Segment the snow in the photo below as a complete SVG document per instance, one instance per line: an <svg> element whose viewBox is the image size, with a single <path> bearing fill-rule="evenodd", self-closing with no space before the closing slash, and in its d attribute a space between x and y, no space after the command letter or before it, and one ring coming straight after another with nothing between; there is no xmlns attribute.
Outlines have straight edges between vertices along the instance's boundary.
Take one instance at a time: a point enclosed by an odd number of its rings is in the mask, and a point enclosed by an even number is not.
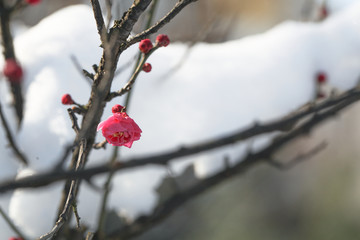
<svg viewBox="0 0 360 240"><path fill-rule="evenodd" d="M340 11L345 8L349 6L359 0L325 0L327 5L331 13ZM316 0L319 2L323 2L324 0Z"/></svg>
<svg viewBox="0 0 360 240"><path fill-rule="evenodd" d="M327 72L331 86L344 91L352 87L358 82L360 63L360 27L360 3L354 3L344 10L339 10L322 23L285 22L262 34L220 44L209 44L201 43L194 46L185 62L173 73L168 73L172 68L178 66L178 62L187 50L186 44L174 43L155 52L149 59L153 67L151 73L141 73L135 86L129 114L138 124L143 131L142 138L129 149L121 149L122 157L153 153L225 134L245 127L256 121L264 121L280 117L313 99L316 87L314 77L318 71ZM46 18L36 26L19 34L15 42L17 54L26 71L25 88L25 114L22 127L15 138L30 160L29 170L16 166L13 154L5 146L5 138L1 137L0 152L4 160L4 167L0 169L0 178L4 179L16 175L18 169L20 176L43 171L53 166L66 144L71 143L74 136L66 109L60 102L61 95L69 92L78 103L86 103L90 92L90 85L79 73L69 57L75 56L83 68L90 70L93 63L98 63L101 55L100 43L91 9L84 5L77 5L62 10ZM17 190L12 195L9 203L9 194L0 198L0 204L29 237L34 238L50 230L56 213L61 187L60 183L36 190ZM125 213L131 218L151 211L157 200L154 189L166 173L164 168L150 166L117 174L114 179L113 190L110 196L109 207ZM196 173L202 177L212 174L224 166L220 159L227 155L232 162L237 161L247 147L246 142L189 158L185 158L178 164L171 164L177 174L191 161L195 161ZM100 199L99 193L84 184L81 189L78 206L82 221L94 226ZM108 146L107 150L93 150L89 165L106 161L112 153L112 147ZM117 76L113 86L114 90L120 88L128 78L133 67L129 67ZM120 58L119 67L133 58L138 50L136 45L127 50ZM254 139L253 148L257 149L270 141L270 134ZM0 238L5 239L12 235L7 225L0 218ZM9 98L4 80L0 83L1 103L8 102ZM107 107L103 116L104 121L111 113L111 107L116 103L121 103L124 99L114 99ZM10 108L4 105L7 116L12 117ZM102 183L104 177L98 177L96 184ZM103 137L98 133L97 140L102 141ZM0 127L0 136L5 135Z"/></svg>

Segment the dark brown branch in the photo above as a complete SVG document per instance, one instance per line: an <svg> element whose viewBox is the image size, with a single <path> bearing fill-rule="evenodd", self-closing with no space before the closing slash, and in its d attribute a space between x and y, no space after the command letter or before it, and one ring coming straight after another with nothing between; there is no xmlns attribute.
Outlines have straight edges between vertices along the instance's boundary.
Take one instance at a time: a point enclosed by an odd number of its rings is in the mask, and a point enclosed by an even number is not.
<svg viewBox="0 0 360 240"><path fill-rule="evenodd" d="M182 9L188 5L193 2L195 2L198 0L179 0L170 12L168 13L154 25L146 30L130 38L127 42L127 47L132 45L137 42L148 37L150 35L157 32L160 29L174 18Z"/></svg>
<svg viewBox="0 0 360 240"><path fill-rule="evenodd" d="M22 94L22 89L21 84L10 82L10 86L12 94L12 104L15 110L16 115L18 120L18 128L20 127L23 117L23 110L24 100Z"/></svg>
<svg viewBox="0 0 360 240"><path fill-rule="evenodd" d="M15 59L15 55L13 43L13 38L11 33L10 26L11 9L6 6L3 0L1 0L0 3L0 17L1 23L0 21L1 27L1 39L3 47L3 55L5 59Z"/></svg>
<svg viewBox="0 0 360 240"><path fill-rule="evenodd" d="M16 156L23 164L28 165L28 162L24 154L20 151L15 142L11 133L10 128L5 117L3 113L1 103L0 105L0 118L7 137L8 141Z"/></svg>
<svg viewBox="0 0 360 240"><path fill-rule="evenodd" d="M0 193L19 188L28 188L44 186L56 181L67 179L88 179L96 175L113 171L118 171L130 168L138 167L150 164L156 164L165 165L173 159L192 155L224 146L262 134L275 131L282 129L284 125L292 124L314 112L319 112L309 119L299 127L293 130L288 134L283 135L275 139L274 143L268 147L257 153L251 154L245 159L252 159L265 158L269 159L273 152L296 137L308 132L322 122L360 99L360 90L355 88L337 97L315 106L310 106L305 109L300 111L297 115L293 115L268 124L254 126L239 132L220 138L211 140L188 147L184 147L177 150L169 151L161 154L157 154L152 156L140 157L128 159L123 162L118 162L112 165L101 165L78 171L58 171L39 174L16 180L11 180L0 184Z"/></svg>

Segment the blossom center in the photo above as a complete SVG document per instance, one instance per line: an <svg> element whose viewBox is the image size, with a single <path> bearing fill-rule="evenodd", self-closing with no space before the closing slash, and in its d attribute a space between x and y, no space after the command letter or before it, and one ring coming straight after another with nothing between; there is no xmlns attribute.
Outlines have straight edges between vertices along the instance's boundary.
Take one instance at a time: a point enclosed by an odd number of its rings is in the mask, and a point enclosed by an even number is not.
<svg viewBox="0 0 360 240"><path fill-rule="evenodd" d="M121 132L116 132L114 133L110 136L109 136L113 141L128 142L132 139L131 138L130 134L126 131L119 131Z"/></svg>
<svg viewBox="0 0 360 240"><path fill-rule="evenodd" d="M113 137L120 137L124 135L124 132L115 132L113 135Z"/></svg>

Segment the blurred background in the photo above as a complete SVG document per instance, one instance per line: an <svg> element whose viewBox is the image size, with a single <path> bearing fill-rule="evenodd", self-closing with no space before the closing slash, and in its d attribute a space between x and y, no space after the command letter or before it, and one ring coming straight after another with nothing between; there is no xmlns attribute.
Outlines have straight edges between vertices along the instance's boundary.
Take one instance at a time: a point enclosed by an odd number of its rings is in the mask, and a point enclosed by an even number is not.
<svg viewBox="0 0 360 240"><path fill-rule="evenodd" d="M136 239L140 240L153 239L205 239L210 240L227 239L276 240L327 239L360 239L360 209L359 166L357 162L360 154L357 150L360 141L354 132L354 127L358 121L357 113L359 106L354 106L338 117L329 121L313 133L294 142L280 152L278 158L285 161L295 157L298 153L299 146L310 148L325 140L328 144L326 149L310 159L286 171L273 168L264 163L256 166L245 173L222 184L191 201L162 223ZM324 16L323 2L314 0L200 0L185 9L174 21L160 32L170 35L172 40L191 43L201 41L216 43L236 39L266 31L277 24L286 20L309 21L320 21ZM36 6L31 9L25 9L17 18L25 24L31 26L56 10L72 4L89 4L89 1L79 0L44 0L42 4ZM113 16L118 18L132 4L130 0L114 0ZM174 4L177 0L160 0L156 12L156 20L164 15ZM140 23L135 31L140 31L144 23ZM336 11L329 6L327 12Z"/></svg>
<svg viewBox="0 0 360 240"><path fill-rule="evenodd" d="M218 42L239 38L251 34L261 33L281 22L290 19L302 21L310 21L318 19L322 0L201 0L186 8L168 25L162 30L171 36L171 39L182 41L195 41ZM73 4L89 4L90 1L84 0L44 0L43 3L38 5L31 9L25 9L18 17L27 25L34 25L44 17L61 8ZM114 0L112 13L115 18L121 17L123 12L127 10L132 4L132 0ZM158 19L166 14L174 5L178 1L174 0L158 0L155 19ZM104 1L98 1L104 6ZM105 6L103 12L106 13ZM139 31L141 26L137 26Z"/></svg>

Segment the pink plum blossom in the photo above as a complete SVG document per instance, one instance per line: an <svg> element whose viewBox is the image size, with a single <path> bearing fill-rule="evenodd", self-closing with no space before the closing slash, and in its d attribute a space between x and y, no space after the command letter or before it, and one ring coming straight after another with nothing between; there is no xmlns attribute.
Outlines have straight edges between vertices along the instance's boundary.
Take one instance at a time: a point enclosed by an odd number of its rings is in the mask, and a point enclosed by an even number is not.
<svg viewBox="0 0 360 240"><path fill-rule="evenodd" d="M108 142L114 146L125 146L131 148L133 142L140 139L142 131L132 118L131 118L124 112L116 112L106 120L100 123L97 128L97 131L102 130L102 133Z"/></svg>

